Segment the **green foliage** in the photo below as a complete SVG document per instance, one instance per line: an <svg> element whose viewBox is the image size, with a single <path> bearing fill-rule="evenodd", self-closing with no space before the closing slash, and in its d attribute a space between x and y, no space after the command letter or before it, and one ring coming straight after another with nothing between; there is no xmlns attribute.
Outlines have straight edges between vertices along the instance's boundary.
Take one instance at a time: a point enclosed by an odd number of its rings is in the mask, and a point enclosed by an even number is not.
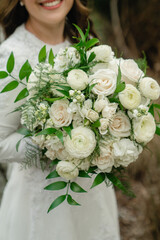
<svg viewBox="0 0 160 240"><path fill-rule="evenodd" d="M5 86L1 92L1 93L10 91L15 89L15 87L16 89L19 84L19 82L14 80L15 81L12 81Z"/></svg>
<svg viewBox="0 0 160 240"><path fill-rule="evenodd" d="M15 63L15 61L14 56L12 51L8 59L7 64L7 69L8 73L11 73L13 71Z"/></svg>
<svg viewBox="0 0 160 240"><path fill-rule="evenodd" d="M48 128L46 129L45 129L36 134L36 136L43 135L49 135L54 134L57 130L54 128Z"/></svg>
<svg viewBox="0 0 160 240"><path fill-rule="evenodd" d="M57 137L58 137L62 144L64 144L63 137L63 132L61 130L57 130L55 133Z"/></svg>
<svg viewBox="0 0 160 240"><path fill-rule="evenodd" d="M27 89L28 88L24 88L18 95L15 100L14 102L16 102L21 100L25 98L29 95L29 93Z"/></svg>
<svg viewBox="0 0 160 240"><path fill-rule="evenodd" d="M59 182L55 182L50 184L43 189L48 190L50 190L51 191L64 189L67 185L67 182L61 181L57 181Z"/></svg>
<svg viewBox="0 0 160 240"><path fill-rule="evenodd" d="M8 73L5 71L0 71L0 79L4 79L4 78L8 77Z"/></svg>
<svg viewBox="0 0 160 240"><path fill-rule="evenodd" d="M67 201L69 205L73 205L80 206L80 204L75 201L72 197L73 196L69 195L67 197Z"/></svg>
<svg viewBox="0 0 160 240"><path fill-rule="evenodd" d="M32 71L32 69L28 61L28 59L23 65L20 70L19 72L19 76L20 80L23 80L25 77L28 82L28 79Z"/></svg>
<svg viewBox="0 0 160 240"><path fill-rule="evenodd" d="M91 178L87 172L85 171L81 171L83 170L79 171L79 173L78 177L89 178Z"/></svg>
<svg viewBox="0 0 160 240"><path fill-rule="evenodd" d="M50 206L48 210L48 213L52 210L57 207L65 201L66 197L66 195L62 195L58 197L57 197Z"/></svg>
<svg viewBox="0 0 160 240"><path fill-rule="evenodd" d="M47 55L46 50L46 46L43 46L39 53L38 58L39 63L45 62Z"/></svg>
<svg viewBox="0 0 160 240"><path fill-rule="evenodd" d="M75 182L72 182L70 186L70 189L74 192L78 193L82 193L86 192L84 189Z"/></svg>
<svg viewBox="0 0 160 240"><path fill-rule="evenodd" d="M50 179L60 177L56 170L55 170L49 174L46 178L46 179Z"/></svg>
<svg viewBox="0 0 160 240"><path fill-rule="evenodd" d="M63 127L63 130L67 131L66 132L70 137L71 139L71 133L72 127L70 126L66 127Z"/></svg>
<svg viewBox="0 0 160 240"><path fill-rule="evenodd" d="M17 132L18 133L22 135L26 135L24 136L28 135L26 136L32 136L32 132L26 128L23 127L23 128L18 129Z"/></svg>
<svg viewBox="0 0 160 240"><path fill-rule="evenodd" d="M103 173L99 173L94 180L93 184L92 184L91 188L95 187L103 182L104 182L105 178L105 174Z"/></svg>
<svg viewBox="0 0 160 240"><path fill-rule="evenodd" d="M138 65L138 67L144 72L145 76L147 71L148 66L146 56L144 51L143 53L143 58L136 59L135 61Z"/></svg>
<svg viewBox="0 0 160 240"><path fill-rule="evenodd" d="M51 64L53 67L54 65L54 55L52 49L50 49L48 61L50 65Z"/></svg>

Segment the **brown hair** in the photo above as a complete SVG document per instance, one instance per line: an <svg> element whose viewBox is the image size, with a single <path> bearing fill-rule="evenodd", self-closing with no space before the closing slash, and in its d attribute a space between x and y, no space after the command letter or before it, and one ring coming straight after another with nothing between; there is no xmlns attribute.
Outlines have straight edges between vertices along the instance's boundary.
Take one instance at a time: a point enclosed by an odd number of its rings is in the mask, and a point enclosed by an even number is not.
<svg viewBox="0 0 160 240"><path fill-rule="evenodd" d="M21 7L19 3L19 0L0 0L0 24L2 25L4 32L6 38L10 36L18 26L27 21L29 15L25 7ZM88 23L89 20L90 24L90 34L96 38L96 34L93 29L93 24L90 18L89 17L89 9L85 6L88 2L85 0L86 3L84 4L79 0L74 0L74 3L72 8L68 14L65 29L65 31L68 36L72 42L73 42L77 41L71 37L76 36L77 38L78 34L77 31L73 25L73 23L78 25L84 32L87 27Z"/></svg>

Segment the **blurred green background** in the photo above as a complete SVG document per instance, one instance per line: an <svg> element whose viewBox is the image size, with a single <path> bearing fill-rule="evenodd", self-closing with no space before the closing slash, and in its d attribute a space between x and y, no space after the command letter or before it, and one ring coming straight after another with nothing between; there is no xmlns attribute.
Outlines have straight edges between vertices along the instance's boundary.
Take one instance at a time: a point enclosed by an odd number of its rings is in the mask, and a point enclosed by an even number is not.
<svg viewBox="0 0 160 240"><path fill-rule="evenodd" d="M147 74L160 82L160 0L89 0L89 7L91 11L91 17L94 23L94 27L100 39L101 43L111 45L118 55L119 57L122 53L124 58L138 58L143 56L142 52L145 52L149 66ZM127 170L127 174L133 190L136 194L136 198L132 199L123 195L122 193L116 190L118 204L121 236L121 240L160 240L160 155L160 138L156 135L153 141L149 144L147 149L142 153L140 158L135 163L131 164ZM6 182L5 171L5 166L0 164L0 199L2 194L4 186Z"/></svg>

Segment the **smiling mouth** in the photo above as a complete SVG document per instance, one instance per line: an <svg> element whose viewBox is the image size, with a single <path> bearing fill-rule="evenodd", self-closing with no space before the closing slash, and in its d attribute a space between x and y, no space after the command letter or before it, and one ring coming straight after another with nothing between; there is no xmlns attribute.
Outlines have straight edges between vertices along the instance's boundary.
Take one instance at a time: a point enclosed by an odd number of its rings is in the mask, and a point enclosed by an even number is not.
<svg viewBox="0 0 160 240"><path fill-rule="evenodd" d="M38 3L44 8L50 10L60 7L63 1L64 0L47 0L49 1L45 1Z"/></svg>

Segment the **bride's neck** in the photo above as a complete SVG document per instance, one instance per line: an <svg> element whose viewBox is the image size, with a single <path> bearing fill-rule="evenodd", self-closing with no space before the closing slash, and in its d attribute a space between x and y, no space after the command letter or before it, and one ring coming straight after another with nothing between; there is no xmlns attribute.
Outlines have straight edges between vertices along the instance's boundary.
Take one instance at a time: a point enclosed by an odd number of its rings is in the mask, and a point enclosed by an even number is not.
<svg viewBox="0 0 160 240"><path fill-rule="evenodd" d="M44 42L45 43L53 45L61 43L64 41L64 28L65 22L62 22L56 25L47 25L39 23L37 23L34 19L30 19L30 17L26 23L26 29L32 33L38 38Z"/></svg>

